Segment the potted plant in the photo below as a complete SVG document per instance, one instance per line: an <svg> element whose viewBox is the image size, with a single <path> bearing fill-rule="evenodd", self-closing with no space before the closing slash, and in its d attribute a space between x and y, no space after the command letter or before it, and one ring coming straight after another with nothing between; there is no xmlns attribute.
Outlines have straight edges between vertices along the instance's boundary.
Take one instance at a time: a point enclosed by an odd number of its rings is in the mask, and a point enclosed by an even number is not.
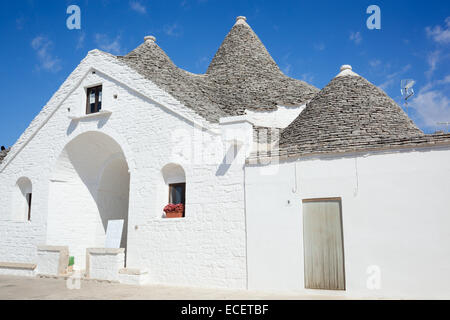
<svg viewBox="0 0 450 320"><path fill-rule="evenodd" d="M169 204L162 210L165 212L166 216L166 218L181 218L183 217L184 209L184 205L182 204Z"/></svg>
<svg viewBox="0 0 450 320"><path fill-rule="evenodd" d="M74 256L70 256L69 259L69 261L67 271L68 273L72 273L73 272L74 260Z"/></svg>

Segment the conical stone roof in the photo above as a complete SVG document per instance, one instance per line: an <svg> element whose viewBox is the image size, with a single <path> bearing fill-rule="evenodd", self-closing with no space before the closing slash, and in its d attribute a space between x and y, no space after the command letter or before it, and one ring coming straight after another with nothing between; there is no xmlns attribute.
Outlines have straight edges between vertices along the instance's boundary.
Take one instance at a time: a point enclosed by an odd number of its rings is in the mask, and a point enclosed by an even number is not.
<svg viewBox="0 0 450 320"><path fill-rule="evenodd" d="M245 17L238 17L237 21L219 48L206 73L210 81L218 88L216 97L220 100L227 101L225 108L228 113L243 113L243 109L254 109L259 110L266 109L273 109L278 105L301 105L312 99L319 89L302 81L291 78L283 74L259 38L245 21ZM234 93L227 97L227 92Z"/></svg>
<svg viewBox="0 0 450 320"><path fill-rule="evenodd" d="M376 146L382 146L402 139L406 141L412 137L421 137L425 134L420 130L398 105L379 88L352 71L350 66L343 66L340 73L308 103L304 111L281 134L279 149L284 153L314 153L347 151Z"/></svg>
<svg viewBox="0 0 450 320"><path fill-rule="evenodd" d="M320 90L304 82L287 77L281 71L257 36L246 22L244 17L238 17L237 22L226 37L205 74L201 75L192 74L177 67L151 37L143 44L125 56L118 58L162 88L188 107L192 109L210 121L217 122L219 117L241 115L248 109L266 111L275 109L277 105L293 106L305 104Z"/></svg>
<svg viewBox="0 0 450 320"><path fill-rule="evenodd" d="M146 77L179 101L195 111L207 120L216 121L221 117L228 116L225 112L209 99L207 94L205 94L204 84L196 78L203 77L191 74L177 67L160 47L156 43L154 37L146 37L147 40L137 48L125 56L117 58Z"/></svg>

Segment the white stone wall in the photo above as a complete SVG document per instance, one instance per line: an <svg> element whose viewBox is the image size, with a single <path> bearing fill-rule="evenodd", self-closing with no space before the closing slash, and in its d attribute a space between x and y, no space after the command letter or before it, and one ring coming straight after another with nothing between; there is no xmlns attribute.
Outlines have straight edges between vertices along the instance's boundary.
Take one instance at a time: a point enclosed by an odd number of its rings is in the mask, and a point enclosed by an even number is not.
<svg viewBox="0 0 450 320"><path fill-rule="evenodd" d="M0 219L0 261L5 262L28 263L36 263L36 246L45 242L45 230L43 225L39 223L31 221L31 222L26 221L22 222L12 221ZM7 202L7 198L0 194L0 199ZM0 179L0 186L2 183Z"/></svg>
<svg viewBox="0 0 450 320"><path fill-rule="evenodd" d="M248 241L249 290L291 291L328 295L332 294L350 297L419 298L450 298L450 196L450 147L429 149L396 151L330 157L312 157L270 166L249 165L246 169L246 206ZM303 230L302 199L342 197L342 205L345 269L347 290L343 292L328 292L304 289ZM368 285L376 283L378 278L380 287Z"/></svg>
<svg viewBox="0 0 450 320"><path fill-rule="evenodd" d="M246 114L248 114L250 118L249 119L255 126L268 127L281 128L285 128L291 124L299 115L304 109L306 105L300 106L278 106L277 110L271 111L264 111L246 110Z"/></svg>
<svg viewBox="0 0 450 320"><path fill-rule="evenodd" d="M125 256L123 251L119 253L89 253L89 278L92 279L114 281L119 281L119 270L124 269Z"/></svg>
<svg viewBox="0 0 450 320"><path fill-rule="evenodd" d="M59 251L43 251L39 250L37 254L37 271L36 269L37 274L46 275L57 276L59 275L60 253Z"/></svg>
<svg viewBox="0 0 450 320"><path fill-rule="evenodd" d="M0 202L8 204L0 207L1 260L16 262L35 262L36 245L57 245L48 241L56 238L47 233L49 202L49 185L58 159L67 143L86 132L102 132L116 141L121 147L130 171L130 187L127 258L127 267L148 269L151 275L151 281L157 283L245 288L246 280L244 197L243 163L221 164L223 154L210 161L201 157L202 152L211 146L213 151L223 151L229 148L221 143L219 126L205 121L134 71L118 63L109 55L93 50L72 74L19 140L0 167ZM167 163L179 163L186 172L187 194L186 218L178 220L164 220L162 209L167 202L168 192L161 170ZM27 177L32 181L33 194L32 217L31 222L11 223L11 191L20 177ZM111 111L111 115L73 121L69 117L80 116L85 108L85 87L103 84L103 109ZM65 235L56 228L53 234L63 239ZM81 216L77 223L79 228L86 225ZM74 243L56 243L70 246ZM62 202L74 199L58 199ZM97 73L91 73L93 67Z"/></svg>

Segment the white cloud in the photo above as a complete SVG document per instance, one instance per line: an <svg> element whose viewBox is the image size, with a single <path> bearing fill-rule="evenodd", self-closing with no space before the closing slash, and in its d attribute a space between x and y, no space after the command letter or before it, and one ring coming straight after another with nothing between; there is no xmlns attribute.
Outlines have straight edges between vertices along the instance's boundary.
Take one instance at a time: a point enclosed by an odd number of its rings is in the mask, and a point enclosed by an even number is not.
<svg viewBox="0 0 450 320"><path fill-rule="evenodd" d="M322 42L318 42L320 43L315 43L314 46L315 50L320 51L326 50L325 49L326 47L324 43Z"/></svg>
<svg viewBox="0 0 450 320"><path fill-rule="evenodd" d="M142 14L146 14L147 13L147 9L144 5L137 1L130 1L130 5L131 9L137 12Z"/></svg>
<svg viewBox="0 0 450 320"><path fill-rule="evenodd" d="M385 91L394 84L395 80L396 79L390 79L386 81L378 86L378 87L384 91Z"/></svg>
<svg viewBox="0 0 450 320"><path fill-rule="evenodd" d="M362 37L360 32L351 32L349 39L355 43L356 44L360 44L362 40Z"/></svg>
<svg viewBox="0 0 450 320"><path fill-rule="evenodd" d="M195 64L197 69L201 72L204 72L208 67L210 61L212 60L205 56L203 56L197 60Z"/></svg>
<svg viewBox="0 0 450 320"><path fill-rule="evenodd" d="M387 75L387 79L385 82L378 86L381 89L385 91L394 84L398 81L399 85L399 89L400 87L400 80L402 79L397 78L401 75L404 74L411 69L412 66L409 64L405 66L401 69L401 70Z"/></svg>
<svg viewBox="0 0 450 320"><path fill-rule="evenodd" d="M292 70L293 70L292 65L290 62L290 60L291 52L287 52L286 55L285 53L281 59L283 67L282 66L282 71L285 75L290 76L291 76Z"/></svg>
<svg viewBox="0 0 450 320"><path fill-rule="evenodd" d="M47 38L43 36L37 36L31 41L31 46L35 51L40 64L39 63L38 70L43 69L47 71L54 72L58 72L61 68L61 60L53 55L51 52L54 43Z"/></svg>
<svg viewBox="0 0 450 320"><path fill-rule="evenodd" d="M377 67L377 66L381 65L381 60L375 59L370 61L369 60L369 65L373 68Z"/></svg>
<svg viewBox="0 0 450 320"><path fill-rule="evenodd" d="M77 50L82 48L84 47L84 43L86 34L83 32L79 35L76 47Z"/></svg>
<svg viewBox="0 0 450 320"><path fill-rule="evenodd" d="M447 75L444 79L440 80L439 79L436 83L439 85L446 84L450 84L450 75Z"/></svg>
<svg viewBox="0 0 450 320"><path fill-rule="evenodd" d="M16 19L16 26L17 30L23 30L25 23L25 19L22 15L21 17Z"/></svg>
<svg viewBox="0 0 450 320"><path fill-rule="evenodd" d="M436 69L437 65L440 61L441 57L441 51L437 50L428 54L427 61L427 62L429 66L429 70L425 73L428 78L430 78L433 74Z"/></svg>
<svg viewBox="0 0 450 320"><path fill-rule="evenodd" d="M445 122L450 121L450 100L446 93L448 92L450 81L450 74L442 80L427 84L424 88L420 90L416 97L413 98L410 105L415 109L419 117L420 124L426 128L434 130L440 126L436 125L440 122Z"/></svg>
<svg viewBox="0 0 450 320"><path fill-rule="evenodd" d="M440 44L446 44L450 43L450 17L445 18L445 26L442 28L441 26L429 27L426 28L426 32L428 37L432 39L436 42Z"/></svg>
<svg viewBox="0 0 450 320"><path fill-rule="evenodd" d="M314 79L314 75L310 73L305 73L300 76L300 80L304 81L310 84L312 83Z"/></svg>
<svg viewBox="0 0 450 320"><path fill-rule="evenodd" d="M164 31L168 36L172 36L177 37L181 35L182 33L181 27L176 23L169 25L164 26Z"/></svg>
<svg viewBox="0 0 450 320"><path fill-rule="evenodd" d="M108 36L104 34L95 34L94 36L96 44L98 45L101 50L108 52L112 54L121 54L122 50L120 42L120 36L117 36L114 40L110 40Z"/></svg>
<svg viewBox="0 0 450 320"><path fill-rule="evenodd" d="M282 70L284 74L290 76L291 74L292 69L292 65L288 63L287 63Z"/></svg>

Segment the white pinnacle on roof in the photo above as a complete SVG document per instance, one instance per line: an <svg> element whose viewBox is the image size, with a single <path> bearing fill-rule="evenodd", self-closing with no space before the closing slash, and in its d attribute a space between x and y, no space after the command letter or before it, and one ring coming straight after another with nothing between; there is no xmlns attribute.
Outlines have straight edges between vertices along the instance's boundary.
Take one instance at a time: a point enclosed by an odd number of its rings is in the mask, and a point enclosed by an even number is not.
<svg viewBox="0 0 450 320"><path fill-rule="evenodd" d="M144 37L145 42L148 43L152 43L156 42L156 37L152 36L148 36Z"/></svg>
<svg viewBox="0 0 450 320"><path fill-rule="evenodd" d="M247 25L246 20L248 19L244 16L239 16L236 18L236 22L235 25L239 25L242 24Z"/></svg>
<svg viewBox="0 0 450 320"><path fill-rule="evenodd" d="M340 69L340 73L335 77L350 76L359 76L359 75L352 71L352 66L350 65L342 65Z"/></svg>

